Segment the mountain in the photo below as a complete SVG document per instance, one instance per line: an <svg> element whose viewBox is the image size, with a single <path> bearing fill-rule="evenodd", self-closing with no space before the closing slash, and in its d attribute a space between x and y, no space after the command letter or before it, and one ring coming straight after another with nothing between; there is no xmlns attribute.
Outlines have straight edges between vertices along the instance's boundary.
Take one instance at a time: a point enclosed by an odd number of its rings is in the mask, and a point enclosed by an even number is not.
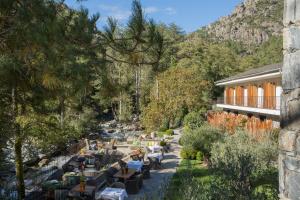
<svg viewBox="0 0 300 200"><path fill-rule="evenodd" d="M231 15L220 18L218 21L200 29L200 32L204 33L208 38L218 41L222 41L231 40L236 42L240 42L247 45L259 45L269 40L273 36L277 37L281 36L283 25L282 26L283 6L283 0L245 0L244 2L237 6Z"/></svg>

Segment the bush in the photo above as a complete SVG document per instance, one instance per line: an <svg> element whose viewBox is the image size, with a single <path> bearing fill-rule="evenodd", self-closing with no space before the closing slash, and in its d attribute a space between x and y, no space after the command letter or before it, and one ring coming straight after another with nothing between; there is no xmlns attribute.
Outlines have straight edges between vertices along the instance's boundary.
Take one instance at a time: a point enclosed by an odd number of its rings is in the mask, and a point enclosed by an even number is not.
<svg viewBox="0 0 300 200"><path fill-rule="evenodd" d="M180 153L180 155L182 159L186 159L195 160L197 156L197 151L193 149L188 147L184 147L184 149L183 147Z"/></svg>
<svg viewBox="0 0 300 200"><path fill-rule="evenodd" d="M183 145L182 138L179 138L178 143L178 144L182 146Z"/></svg>
<svg viewBox="0 0 300 200"><path fill-rule="evenodd" d="M252 192L255 187L260 185L269 175L270 170L275 169L275 166L271 164L277 161L277 145L274 141L265 139L265 140L258 142L246 133L239 131L234 134L235 135L226 136L223 142L218 142L213 145L211 152L211 165L214 170L225 179L229 187L234 189L239 198L251 199ZM276 183L277 179L276 174L272 181Z"/></svg>
<svg viewBox="0 0 300 200"><path fill-rule="evenodd" d="M168 144L164 141L160 141L160 146L166 146Z"/></svg>
<svg viewBox="0 0 300 200"><path fill-rule="evenodd" d="M192 112L191 112L184 117L184 126L191 128L189 129L194 129L198 128L202 126L205 120L205 116L206 110L202 109L204 110L202 110L195 112L196 111Z"/></svg>
<svg viewBox="0 0 300 200"><path fill-rule="evenodd" d="M171 136L174 135L174 131L171 129L169 129L165 131L165 135Z"/></svg>
<svg viewBox="0 0 300 200"><path fill-rule="evenodd" d="M201 161L203 161L203 156L204 156L202 152L200 151L198 151L196 155L196 160Z"/></svg>
<svg viewBox="0 0 300 200"><path fill-rule="evenodd" d="M162 123L158 130L160 132L164 132L168 130L169 128L169 126L170 120L167 119L163 119Z"/></svg>
<svg viewBox="0 0 300 200"><path fill-rule="evenodd" d="M183 146L192 148L196 151L201 151L205 156L209 156L210 154L212 144L217 141L221 139L223 135L220 130L213 127L207 124L204 124L204 125L198 128L193 130L189 129L185 129L184 133L181 138L180 142L181 142Z"/></svg>

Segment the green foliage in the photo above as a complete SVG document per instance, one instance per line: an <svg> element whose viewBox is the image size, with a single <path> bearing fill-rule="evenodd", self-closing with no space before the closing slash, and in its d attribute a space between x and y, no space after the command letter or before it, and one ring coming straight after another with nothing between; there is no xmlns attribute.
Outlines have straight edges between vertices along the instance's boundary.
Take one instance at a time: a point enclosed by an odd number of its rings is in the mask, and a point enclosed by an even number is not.
<svg viewBox="0 0 300 200"><path fill-rule="evenodd" d="M190 147L183 147L180 152L180 155L182 159L186 159L195 160L197 156L197 154L198 152L192 148Z"/></svg>
<svg viewBox="0 0 300 200"><path fill-rule="evenodd" d="M195 129L201 127L205 121L205 116L204 116L206 112L206 110L202 110L198 111L195 111L191 112L184 117L184 123L183 121L184 126L185 126L191 129Z"/></svg>
<svg viewBox="0 0 300 200"><path fill-rule="evenodd" d="M171 129L169 129L165 131L165 134L169 136L173 136L174 135L174 131Z"/></svg>
<svg viewBox="0 0 300 200"><path fill-rule="evenodd" d="M212 168L224 179L236 197L244 199L251 198L252 192L254 188L259 186L261 180L269 175L270 170L274 169L274 165L271 163L276 162L277 152L278 151L276 142L268 139L258 142L256 141L247 134L243 132L237 132L236 134L229 136L225 137L224 141L215 143L212 148L211 154L211 158Z"/></svg>
<svg viewBox="0 0 300 200"><path fill-rule="evenodd" d="M195 160L182 160L175 174L172 178L169 186L167 190L165 195L165 199L170 200L180 200L184 199L185 200L195 199L200 200L210 200L208 193L208 187L211 181L212 177L211 171L209 169L205 168L199 164L199 161Z"/></svg>
<svg viewBox="0 0 300 200"><path fill-rule="evenodd" d="M278 200L278 191L277 187L271 184L263 184L265 185L261 185L257 187L256 187L252 193L252 195L253 199L262 200Z"/></svg>
<svg viewBox="0 0 300 200"><path fill-rule="evenodd" d="M190 68L189 69L183 68L171 68L157 77L159 84L157 89L157 85L153 87L153 91L151 96L151 100L147 107L144 108L142 114L142 122L147 131L150 132L153 130L157 130L157 127L161 127L166 119L169 123L168 128L172 123L173 125L176 118L182 116L185 111L189 112L198 109L204 108L208 106L207 100L201 96L207 92L210 88L210 84L200 78L195 70Z"/></svg>
<svg viewBox="0 0 300 200"><path fill-rule="evenodd" d="M191 129L185 129L184 133L181 138L181 142L184 147L188 147L195 150L196 151L200 151L204 153L206 155L210 155L211 148L213 143L218 141L221 140L223 135L221 131L209 125L205 124L204 125L198 128L193 130Z"/></svg>
<svg viewBox="0 0 300 200"><path fill-rule="evenodd" d="M201 161L203 161L204 154L200 151L198 151L196 155L196 160Z"/></svg>
<svg viewBox="0 0 300 200"><path fill-rule="evenodd" d="M160 146L166 146L168 144L164 141L160 141Z"/></svg>

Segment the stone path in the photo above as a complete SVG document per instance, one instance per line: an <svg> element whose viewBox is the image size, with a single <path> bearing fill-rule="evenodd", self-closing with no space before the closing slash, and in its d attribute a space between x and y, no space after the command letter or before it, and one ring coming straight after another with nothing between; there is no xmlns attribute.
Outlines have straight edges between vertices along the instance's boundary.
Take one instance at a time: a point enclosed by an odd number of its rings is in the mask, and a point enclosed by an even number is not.
<svg viewBox="0 0 300 200"><path fill-rule="evenodd" d="M169 153L165 153L165 156L162 162L162 165L163 169L157 170L151 170L151 178L149 179L144 180L142 189L140 190L138 194L134 195L129 195L129 196L128 200L152 199L160 199L163 197L163 193L161 193L165 190L163 188L173 176L180 161L179 152L180 154L180 147L178 143L178 141L180 137L181 131L179 130L175 130L174 133L175 133L174 138L171 144L171 150Z"/></svg>

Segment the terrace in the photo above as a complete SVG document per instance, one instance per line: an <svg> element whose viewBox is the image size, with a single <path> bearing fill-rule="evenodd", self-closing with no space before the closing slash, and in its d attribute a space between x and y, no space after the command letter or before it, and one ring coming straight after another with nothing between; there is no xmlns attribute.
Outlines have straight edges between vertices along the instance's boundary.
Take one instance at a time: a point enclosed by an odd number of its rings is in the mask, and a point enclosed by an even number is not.
<svg viewBox="0 0 300 200"><path fill-rule="evenodd" d="M25 174L26 182L26 199L52 199L56 200L63 199L89 199L93 200L108 199L144 199L156 195L161 197L163 194L163 188L176 170L176 167L179 161L179 149L178 145L179 131L174 131L175 135L171 137L164 137L164 139L158 137L148 138L139 136L135 137L134 131L124 134L124 138L117 137L119 140L115 138L117 131L110 131L111 133L104 131L97 135L92 133L89 138L84 139L68 147L68 155L61 156L54 158L48 163L44 160L44 166L31 167L29 171ZM2 190L0 197L12 199L17 199L17 194L14 188L14 184L8 184ZM106 139L102 139L101 135L105 135ZM43 158L38 165L42 165Z"/></svg>

